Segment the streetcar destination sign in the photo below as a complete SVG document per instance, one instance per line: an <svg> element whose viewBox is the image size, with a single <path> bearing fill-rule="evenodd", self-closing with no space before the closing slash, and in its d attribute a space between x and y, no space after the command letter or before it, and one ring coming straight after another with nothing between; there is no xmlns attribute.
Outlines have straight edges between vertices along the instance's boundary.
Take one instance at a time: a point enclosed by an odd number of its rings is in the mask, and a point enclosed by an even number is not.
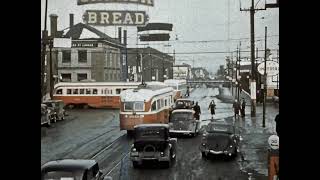
<svg viewBox="0 0 320 180"><path fill-rule="evenodd" d="M143 11L115 11L95 10L87 10L83 16L83 19L86 24L99 26L124 25L133 25L131 26L140 25L145 25L148 19L147 14Z"/></svg>
<svg viewBox="0 0 320 180"><path fill-rule="evenodd" d="M139 4L149 6L154 6L154 0L78 0L77 3L77 5L93 4L98 3L126 3Z"/></svg>

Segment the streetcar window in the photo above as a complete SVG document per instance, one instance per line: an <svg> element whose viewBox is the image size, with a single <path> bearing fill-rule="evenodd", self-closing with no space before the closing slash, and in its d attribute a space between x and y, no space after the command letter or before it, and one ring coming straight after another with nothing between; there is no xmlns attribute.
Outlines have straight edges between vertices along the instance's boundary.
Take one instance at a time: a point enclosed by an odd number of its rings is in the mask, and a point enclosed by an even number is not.
<svg viewBox="0 0 320 180"><path fill-rule="evenodd" d="M124 110L127 111L132 111L133 109L133 102L125 102L124 105Z"/></svg>
<svg viewBox="0 0 320 180"><path fill-rule="evenodd" d="M98 90L97 92L97 89L93 89L92 94L97 94Z"/></svg>
<svg viewBox="0 0 320 180"><path fill-rule="evenodd" d="M67 94L71 94L71 89L67 89Z"/></svg>
<svg viewBox="0 0 320 180"><path fill-rule="evenodd" d="M158 99L157 102L157 109L160 109L161 108L160 103L160 99Z"/></svg>
<svg viewBox="0 0 320 180"><path fill-rule="evenodd" d="M73 89L73 94L78 94L78 89Z"/></svg>
<svg viewBox="0 0 320 180"><path fill-rule="evenodd" d="M134 110L137 111L144 111L144 102L135 102L134 105Z"/></svg>
<svg viewBox="0 0 320 180"><path fill-rule="evenodd" d="M162 99L161 98L160 103L161 108L164 107L164 100Z"/></svg>
<svg viewBox="0 0 320 180"><path fill-rule="evenodd" d="M121 93L121 89L116 89L116 94L120 94Z"/></svg>
<svg viewBox="0 0 320 180"><path fill-rule="evenodd" d="M156 111L156 102L155 100L152 104L152 109L150 110L155 111Z"/></svg>
<svg viewBox="0 0 320 180"><path fill-rule="evenodd" d="M57 89L56 92L56 94L62 94L62 89Z"/></svg>
<svg viewBox="0 0 320 180"><path fill-rule="evenodd" d="M86 94L91 94L91 89L86 89Z"/></svg>
<svg viewBox="0 0 320 180"><path fill-rule="evenodd" d="M80 94L84 94L84 89L80 89Z"/></svg>
<svg viewBox="0 0 320 180"><path fill-rule="evenodd" d="M167 101L167 99L165 99L165 106L168 106Z"/></svg>

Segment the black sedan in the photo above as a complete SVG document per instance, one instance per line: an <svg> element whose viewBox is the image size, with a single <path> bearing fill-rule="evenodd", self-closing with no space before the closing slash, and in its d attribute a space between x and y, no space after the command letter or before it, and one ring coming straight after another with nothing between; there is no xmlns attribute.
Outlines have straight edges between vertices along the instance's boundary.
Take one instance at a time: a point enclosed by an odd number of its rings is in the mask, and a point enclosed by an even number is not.
<svg viewBox="0 0 320 180"><path fill-rule="evenodd" d="M207 158L209 154L210 155L226 155L226 156L231 158L236 156L239 151L239 145L240 139L239 135L236 135L235 128L233 125L225 124L227 123L215 122L210 122L205 128L201 142L200 146L200 150L202 154L202 157Z"/></svg>
<svg viewBox="0 0 320 180"><path fill-rule="evenodd" d="M102 180L109 179L109 177L102 177L102 173L99 168L98 163L94 160L71 159L70 159L63 159L65 160L60 160L52 161L48 162L41 167L41 180L63 180L61 179L70 180Z"/></svg>

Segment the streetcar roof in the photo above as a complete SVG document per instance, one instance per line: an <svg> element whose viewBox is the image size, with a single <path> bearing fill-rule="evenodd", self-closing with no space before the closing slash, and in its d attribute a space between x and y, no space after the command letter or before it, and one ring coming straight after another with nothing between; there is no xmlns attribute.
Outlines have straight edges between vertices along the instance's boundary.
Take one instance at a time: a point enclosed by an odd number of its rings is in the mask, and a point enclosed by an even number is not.
<svg viewBox="0 0 320 180"><path fill-rule="evenodd" d="M149 101L152 97L166 93L174 92L172 87L162 86L147 86L147 88L143 88L139 89L140 88L134 89L129 89L121 92L120 97L122 102L127 101L127 102L132 101Z"/></svg>
<svg viewBox="0 0 320 180"><path fill-rule="evenodd" d="M84 87L93 86L97 86L95 87L104 86L137 86L141 83L139 82L59 82L61 83L57 83L54 87L56 88L61 87L73 87L86 86Z"/></svg>

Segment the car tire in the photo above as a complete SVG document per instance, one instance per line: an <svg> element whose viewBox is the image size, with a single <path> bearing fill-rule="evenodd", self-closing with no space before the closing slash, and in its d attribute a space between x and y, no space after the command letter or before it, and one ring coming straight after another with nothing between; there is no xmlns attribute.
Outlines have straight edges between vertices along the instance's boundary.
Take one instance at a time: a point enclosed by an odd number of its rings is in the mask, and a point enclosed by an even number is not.
<svg viewBox="0 0 320 180"><path fill-rule="evenodd" d="M138 162L134 161L132 161L133 168L135 169L139 168L139 166Z"/></svg>

